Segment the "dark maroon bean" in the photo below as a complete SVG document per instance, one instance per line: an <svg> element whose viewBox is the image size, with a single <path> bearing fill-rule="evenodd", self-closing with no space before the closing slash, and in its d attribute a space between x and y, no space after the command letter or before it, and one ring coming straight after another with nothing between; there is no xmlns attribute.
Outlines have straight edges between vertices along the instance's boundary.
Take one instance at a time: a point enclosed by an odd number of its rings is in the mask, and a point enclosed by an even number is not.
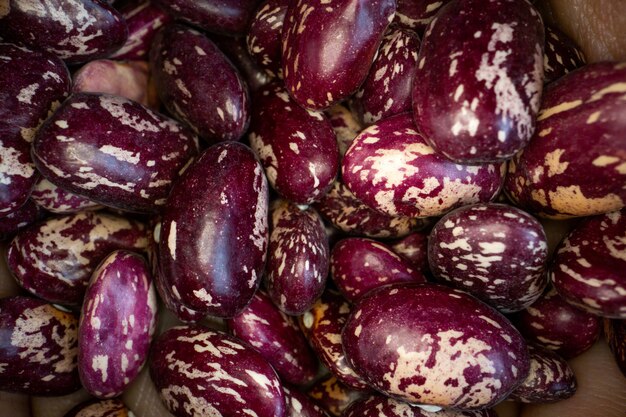
<svg viewBox="0 0 626 417"><path fill-rule="evenodd" d="M0 72L0 148L0 163L3 167L0 171L0 218L5 216L16 210L26 202L38 177L30 155L31 143L38 127L69 93L71 84L69 73L64 63L52 54L40 51L34 51L7 43L0 43L0 63L4 69ZM0 18L0 28L5 24Z"/></svg>
<svg viewBox="0 0 626 417"><path fill-rule="evenodd" d="M308 204L321 198L330 187L337 173L339 162L338 147L334 133L327 117L322 113L301 108L289 95L282 85L274 83L264 87L255 93L253 100L255 104L253 109L249 133L249 140L265 169L270 184L281 196L297 204Z"/></svg>
<svg viewBox="0 0 626 417"><path fill-rule="evenodd" d="M265 0L259 4L254 16L251 21L246 38L247 46L249 53L259 66L272 78L282 78L281 57L282 53L281 46L281 40L283 24L287 10L289 0Z"/></svg>
<svg viewBox="0 0 626 417"><path fill-rule="evenodd" d="M532 216L514 207L502 204L490 203L462 207L451 212L441 218L430 233L428 245L428 257L430 269L439 281L468 292L478 298L505 313L522 310L539 298L548 283L546 271L547 257L547 238L540 223Z"/></svg>
<svg viewBox="0 0 626 417"><path fill-rule="evenodd" d="M499 417L493 410L468 410L464 411L449 409L442 410L434 412L427 411L417 406L402 402L395 399L379 395L373 395L361 399L352 403L350 407L345 411L342 417L379 417L383 416L388 417Z"/></svg>
<svg viewBox="0 0 626 417"><path fill-rule="evenodd" d="M232 317L241 311L249 302L259 286L265 261L268 237L268 186L262 167L248 147L235 141L210 146L193 165L188 168L172 189L164 215L160 234L159 251L160 270L173 296L186 306L199 312L221 317Z"/></svg>
<svg viewBox="0 0 626 417"><path fill-rule="evenodd" d="M320 299L303 315L299 317L300 325L320 360L340 382L351 388L358 390L363 390L368 388L367 384L355 373L346 360L341 341L341 333L344 325L350 313L350 303L337 293L327 290Z"/></svg>
<svg viewBox="0 0 626 417"><path fill-rule="evenodd" d="M519 333L501 314L464 292L433 284L401 284L384 287L365 296L353 309L343 330L342 339L347 359L359 375L375 388L389 396L410 402L462 409L480 409L492 406L501 401L525 379L529 368L529 360L525 342Z"/></svg>
<svg viewBox="0 0 626 417"><path fill-rule="evenodd" d="M568 302L591 313L609 318L626 319L626 259L625 255L626 245L626 209L589 218L577 226L562 242L553 259L550 271L550 276L556 290Z"/></svg>
<svg viewBox="0 0 626 417"><path fill-rule="evenodd" d="M409 260L414 268L419 271L425 272L429 271L428 260L428 234L424 232L416 232L410 234L405 237L390 244L390 248L396 253Z"/></svg>
<svg viewBox="0 0 626 417"><path fill-rule="evenodd" d="M250 55L244 37L236 38L225 36L212 35L210 37L219 48L231 61L237 68L246 81L250 92L254 92L271 81L270 77L263 69L259 67Z"/></svg>
<svg viewBox="0 0 626 417"><path fill-rule="evenodd" d="M125 406L123 402L118 399L110 399L106 400L90 400L84 403L79 404L64 415L64 417L129 417L133 416L129 409Z"/></svg>
<svg viewBox="0 0 626 417"><path fill-rule="evenodd" d="M395 14L396 4L395 0L340 0L329 2L321 2L310 0L297 0L290 3L284 22L282 37L282 65L286 88L297 103L304 107L315 109L322 109L344 100L355 92L365 79L380 44L385 31Z"/></svg>
<svg viewBox="0 0 626 417"><path fill-rule="evenodd" d="M125 251L115 251L106 257L94 272L87 289L81 311L78 335L79 346L78 365L79 374L83 387L93 395L99 398L111 398L121 395L124 390L137 376L147 358L151 340L156 324L157 302L152 276L143 258L136 254Z"/></svg>
<svg viewBox="0 0 626 417"><path fill-rule="evenodd" d="M524 403L547 403L559 401L569 398L575 394L577 387L577 382L573 371L565 360L552 351L538 346L529 345L530 363L530 369L528 375L524 381L512 392L508 398L512 400Z"/></svg>
<svg viewBox="0 0 626 417"><path fill-rule="evenodd" d="M498 194L503 179L505 164L459 165L436 153L416 130L411 113L403 113L378 122L361 132L355 140L342 161L342 177L344 182L355 196L370 207L393 216L423 217L438 216L460 206L474 203L491 201Z"/></svg>
<svg viewBox="0 0 626 417"><path fill-rule="evenodd" d="M171 22L172 17L161 9L155 6L148 0L132 0L123 4L119 9L128 27L129 35L124 45L108 56L109 58L119 60L146 60L153 40L156 34L161 27Z"/></svg>
<svg viewBox="0 0 626 417"><path fill-rule="evenodd" d="M59 187L52 183L44 177L40 177L35 186L31 194L31 199L39 206L53 213L62 214L69 214L79 212L85 210L94 210L102 208L101 205L89 199L67 191Z"/></svg>
<svg viewBox="0 0 626 417"><path fill-rule="evenodd" d="M301 385L311 382L317 373L318 363L306 339L300 330L294 318L287 316L277 308L267 294L261 291L257 291L249 305L238 315L227 321L228 326L235 336L238 337L252 346L271 364L283 381L296 385Z"/></svg>
<svg viewBox="0 0 626 417"><path fill-rule="evenodd" d="M249 101L247 86L234 66L209 38L197 31L178 24L170 24L160 31L154 40L150 54L150 65L160 98L169 111L177 118L191 126L195 132L210 143L222 141L237 140L243 135L247 128L250 116Z"/></svg>
<svg viewBox="0 0 626 417"><path fill-rule="evenodd" d="M342 232L354 236L364 236L372 238L396 238L404 236L415 230L422 228L428 220L411 217L395 217L384 214L369 207L356 198L340 180L336 180L328 192L317 202L313 205L325 219Z"/></svg>
<svg viewBox="0 0 626 417"><path fill-rule="evenodd" d="M547 83L554 81L568 73L586 64L586 60L583 52L569 37L556 27L548 25L545 25L545 32L544 64L544 82Z"/></svg>
<svg viewBox="0 0 626 417"><path fill-rule="evenodd" d="M408 261L396 254L385 244L367 238L346 238L336 243L332 250L330 260L330 274L335 284L347 300L355 303L368 292L383 285L395 283L426 282L424 275L419 271L413 268Z"/></svg>
<svg viewBox="0 0 626 417"><path fill-rule="evenodd" d="M78 319L72 314L61 311L43 301L33 298L17 296L0 299L0 384L0 390L33 395L66 395L79 389L80 385L76 364L78 349L77 339Z"/></svg>
<svg viewBox="0 0 626 417"><path fill-rule="evenodd" d="M412 110L412 88L417 65L417 60L420 43L419 37L412 30L398 27L392 27L386 32L378 51L378 55L374 61L364 82L354 96L353 104L361 120L366 126L396 114Z"/></svg>
<svg viewBox="0 0 626 417"><path fill-rule="evenodd" d="M625 206L626 190L623 186L626 175L626 120L623 116L626 111L626 100L622 99L626 86L626 63L596 63L581 68L548 85L544 94L535 135L526 148L511 160L504 189L515 204L528 211L535 212L543 216L559 218L600 214L620 209Z"/></svg>
<svg viewBox="0 0 626 417"><path fill-rule="evenodd" d="M324 226L319 214L312 208L302 209L296 205L284 200L279 200L272 206L272 231L269 239L268 260L265 272L268 294L281 311L291 315L300 315L310 308L313 303L319 298L324 290L329 269L329 245Z"/></svg>
<svg viewBox="0 0 626 417"><path fill-rule="evenodd" d="M529 342L555 351L558 355L568 359L578 356L593 346L599 337L601 329L601 318L579 309L566 302L554 289L550 289L530 306L512 316L512 320L521 333Z"/></svg>
<svg viewBox="0 0 626 417"><path fill-rule="evenodd" d="M451 0L397 0L397 7L396 14L394 18L394 22L400 25L414 30L421 36L440 8Z"/></svg>
<svg viewBox="0 0 626 417"><path fill-rule="evenodd" d="M0 17L0 36L6 40L25 44L32 47L45 50L58 56L70 64L85 62L111 53L124 44L129 33L124 18L111 6L101 1L93 0L11 0L7 13Z"/></svg>
<svg viewBox="0 0 626 417"><path fill-rule="evenodd" d="M121 97L104 94L78 93L72 95L38 131L33 146L32 154L36 165L43 175L56 185L105 205L124 210L152 213L157 212L164 205L174 179L178 178L180 170L191 161L197 152L196 138L179 124L137 103Z"/></svg>
<svg viewBox="0 0 626 417"><path fill-rule="evenodd" d="M117 249L124 249L142 251L148 246L145 226L141 223L110 214L89 212L81 212L76 214L50 218L42 223L36 224L20 232L11 243L7 256L9 268L21 286L35 295L54 303L76 306L81 303L92 272L109 253Z"/></svg>
<svg viewBox="0 0 626 417"><path fill-rule="evenodd" d="M188 23L210 32L219 33L231 36L244 35L249 23L260 0L156 0L155 3L172 15L178 20Z"/></svg>
<svg viewBox="0 0 626 417"><path fill-rule="evenodd" d="M341 416L344 410L353 402L367 395L369 391L364 391L352 389L344 385L333 376L328 377L318 381L308 390L307 394L316 401L318 405L322 407L328 414L337 417Z"/></svg>
<svg viewBox="0 0 626 417"><path fill-rule="evenodd" d="M39 220L43 219L46 215L46 211L43 209L31 199L30 199L16 210L4 217L0 218L0 241L9 239L14 237L19 230L29 226Z"/></svg>
<svg viewBox="0 0 626 417"><path fill-rule="evenodd" d="M363 127L357 117L345 106L341 104L337 104L325 110L324 112L330 121L336 136L339 149L340 156L342 159L351 144Z"/></svg>
<svg viewBox="0 0 626 417"><path fill-rule="evenodd" d="M168 330L157 339L153 346L150 361L151 375L161 398L168 410L178 416L220 415L226 417L256 416L261 417L284 417L286 412L285 399L280 380L271 366L260 354L230 335L197 327L180 326Z"/></svg>
<svg viewBox="0 0 626 417"><path fill-rule="evenodd" d="M428 27L422 41L413 92L413 108L417 127L432 147L450 159L462 163L492 162L508 159L527 144L535 129L535 119L540 107L543 81L543 55L544 33L543 24L540 15L528 1L500 0L491 2L487 8L480 0L454 0L443 7Z"/></svg>
<svg viewBox="0 0 626 417"><path fill-rule="evenodd" d="M604 333L608 344L615 358L616 362L622 373L626 376L626 320L618 320L604 319Z"/></svg>
<svg viewBox="0 0 626 417"><path fill-rule="evenodd" d="M284 417L328 417L327 413L313 401L310 397L294 388L289 388L283 385L283 389L285 393L287 412Z"/></svg>

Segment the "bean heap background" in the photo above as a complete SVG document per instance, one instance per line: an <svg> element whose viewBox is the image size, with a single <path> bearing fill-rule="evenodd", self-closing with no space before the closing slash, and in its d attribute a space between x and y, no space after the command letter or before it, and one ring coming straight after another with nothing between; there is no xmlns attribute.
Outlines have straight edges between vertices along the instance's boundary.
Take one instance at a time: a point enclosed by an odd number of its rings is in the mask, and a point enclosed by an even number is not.
<svg viewBox="0 0 626 417"><path fill-rule="evenodd" d="M0 273L0 415L134 415L315 416L495 416L518 415L520 403L550 403L572 397L578 386L587 397L593 374L577 372L591 357L616 375L605 379L619 393L591 413L623 412L626 359L626 218L624 212L626 81L625 47L591 26L586 37L575 4L464 0L437 2L268 0L247 2L43 1L0 2L0 86L0 232L7 261ZM550 406L525 406L522 415L576 408L586 399L580 395ZM613 34L620 31L619 17L601 18ZM597 17L596 5L585 5L588 23ZM554 23L567 30L594 64ZM602 333L615 357L606 353Z"/></svg>

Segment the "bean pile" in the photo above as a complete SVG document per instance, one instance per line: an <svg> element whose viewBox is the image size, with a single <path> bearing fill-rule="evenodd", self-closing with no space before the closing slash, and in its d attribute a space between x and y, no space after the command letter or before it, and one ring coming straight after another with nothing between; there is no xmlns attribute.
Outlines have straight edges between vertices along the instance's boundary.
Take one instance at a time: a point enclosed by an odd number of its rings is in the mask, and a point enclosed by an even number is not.
<svg viewBox="0 0 626 417"><path fill-rule="evenodd" d="M547 24L529 0L117 0L0 0L0 240L6 241L6 271L0 281L18 284L0 295L0 390L35 397L57 397L82 391L81 402L62 411L67 417L143 415L127 401L134 385L145 379L156 394L150 415L232 417L383 417L494 417L501 402L548 403L570 398L577 390L576 378L567 361L589 349L604 331L619 367L626 371L626 62L586 63L583 52L564 34ZM545 233L549 225L560 224L561 234Z"/></svg>

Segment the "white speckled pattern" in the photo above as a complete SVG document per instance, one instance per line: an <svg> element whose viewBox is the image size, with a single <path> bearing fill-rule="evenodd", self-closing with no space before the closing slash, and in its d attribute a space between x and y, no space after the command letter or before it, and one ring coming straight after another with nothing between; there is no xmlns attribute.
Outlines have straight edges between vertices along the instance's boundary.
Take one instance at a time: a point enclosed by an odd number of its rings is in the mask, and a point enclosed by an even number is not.
<svg viewBox="0 0 626 417"><path fill-rule="evenodd" d="M175 327L162 334L156 342L150 366L159 393L167 408L176 415L192 417L203 415L242 417L246 416L269 417L283 416L285 411L285 399L281 384L274 370L262 356L250 347L242 345L237 339L224 333L211 331L197 327Z"/></svg>
<svg viewBox="0 0 626 417"><path fill-rule="evenodd" d="M466 293L433 284L396 284L370 292L356 304L344 328L342 339L347 360L370 385L392 397L410 402L464 409L477 409L486 408L500 401L525 378L529 368L529 361L524 340L506 318Z"/></svg>

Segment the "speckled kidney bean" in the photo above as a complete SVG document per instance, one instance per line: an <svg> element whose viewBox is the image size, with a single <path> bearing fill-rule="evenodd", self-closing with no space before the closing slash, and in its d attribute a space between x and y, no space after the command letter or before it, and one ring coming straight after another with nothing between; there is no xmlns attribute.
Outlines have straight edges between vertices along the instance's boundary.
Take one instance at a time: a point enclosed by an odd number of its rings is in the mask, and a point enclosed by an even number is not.
<svg viewBox="0 0 626 417"><path fill-rule="evenodd" d="M626 320L618 320L604 319L604 332L606 340L613 354L617 364L624 376L626 376Z"/></svg>
<svg viewBox="0 0 626 417"><path fill-rule="evenodd" d="M268 259L265 271L266 284L268 293L275 304L284 312L291 315L299 315L307 311L324 290L329 268L329 245L323 222L318 213L312 208L302 209L296 205L285 200L279 200L272 207L271 215L272 219L272 231L269 238Z"/></svg>
<svg viewBox="0 0 626 417"><path fill-rule="evenodd" d="M490 162L508 159L527 144L535 129L535 119L540 106L543 82L543 55L544 31L541 17L529 1L507 0L490 1L488 8L482 0L453 0L441 9L426 31L419 54L413 93L413 108L417 127L434 149L453 160L465 163Z"/></svg>
<svg viewBox="0 0 626 417"><path fill-rule="evenodd" d="M363 128L360 122L353 112L341 103L339 103L323 111L330 121L338 143L340 158L343 158L347 150L350 146L352 142Z"/></svg>
<svg viewBox="0 0 626 417"><path fill-rule="evenodd" d="M340 180L336 180L328 192L317 202L313 204L320 214L335 227L344 233L355 236L364 236L372 238L397 238L407 235L413 230L420 229L426 224L428 220L402 216L396 217L384 214L373 209L359 201Z"/></svg>
<svg viewBox="0 0 626 417"><path fill-rule="evenodd" d="M505 164L458 165L434 151L416 130L411 113L403 113L380 121L361 132L347 152L342 162L342 178L354 196L370 207L392 216L424 217L433 216L440 216L459 206L493 200L500 190L505 168Z"/></svg>
<svg viewBox="0 0 626 417"><path fill-rule="evenodd" d="M180 326L169 329L156 340L153 346L150 361L151 376L166 407L176 416L187 417L202 415L221 415L225 417L242 417L252 415L260 417L284 417L286 412L285 399L280 380L271 366L258 352L228 334L197 327Z"/></svg>
<svg viewBox="0 0 626 417"><path fill-rule="evenodd" d="M306 339L300 330L294 318L287 316L277 308L267 294L262 291L257 291L250 303L240 314L228 320L227 324L232 333L255 348L273 367L281 378L281 380L294 385L301 385L311 382L317 373L318 363Z"/></svg>
<svg viewBox="0 0 626 417"><path fill-rule="evenodd" d="M344 100L356 91L365 79L372 63L385 31L395 14L396 4L395 0L333 0L323 3L311 0L297 0L290 3L285 19L282 36L282 64L285 86L296 102L305 108L322 109Z"/></svg>
<svg viewBox="0 0 626 417"><path fill-rule="evenodd" d="M306 393L312 398L326 411L331 415L337 417L341 416L344 410L353 402L367 395L369 391L357 390L348 387L343 384L335 377L331 375L316 382Z"/></svg>
<svg viewBox="0 0 626 417"><path fill-rule="evenodd" d="M233 65L211 40L199 32L179 24L171 24L162 29L156 36L150 54L150 65L160 98L169 111L177 118L191 126L199 135L210 143L239 139L247 129L250 115L248 91L247 86Z"/></svg>
<svg viewBox="0 0 626 417"><path fill-rule="evenodd" d="M3 167L0 171L0 219L16 210L26 202L38 176L30 155L31 143L38 127L69 93L71 84L69 72L63 62L53 55L42 51L35 51L7 43L0 43L0 63L4 68L0 75L0 138L0 163ZM0 26L4 25L0 18Z"/></svg>
<svg viewBox="0 0 626 417"><path fill-rule="evenodd" d="M47 214L45 210L43 209L31 199L30 199L16 210L12 212L8 215L0 219L0 241L11 239L22 229L44 218Z"/></svg>
<svg viewBox="0 0 626 417"><path fill-rule="evenodd" d="M429 272L428 257L428 233L422 232L414 232L403 238L389 244L391 250L410 261L414 269L424 272Z"/></svg>
<svg viewBox="0 0 626 417"><path fill-rule="evenodd" d="M96 210L102 208L103 206L85 197L72 193L61 188L52 183L44 177L40 177L34 187L30 197L36 204L44 209L57 214L69 214L79 212L85 210Z"/></svg>
<svg viewBox="0 0 626 417"><path fill-rule="evenodd" d="M28 297L17 296L0 299L0 329L2 336L0 343L0 361L2 365L0 375L0 389L4 391L18 392L30 395L65 395L78 390L80 386L76 363L78 351L77 338L78 318L72 314L61 311L44 301Z"/></svg>
<svg viewBox="0 0 626 417"><path fill-rule="evenodd" d="M144 250L148 244L145 226L141 223L110 214L95 212L81 212L76 214L54 217L23 230L12 241L7 253L8 265L19 284L28 291L50 302L75 306L81 303L92 272L102 260L115 249Z"/></svg>
<svg viewBox="0 0 626 417"><path fill-rule="evenodd" d="M227 142L211 146L187 170L173 188L163 217L159 245L159 265L170 292L186 306L199 312L221 317L232 317L241 311L249 302L259 286L265 262L268 237L268 185L261 166L250 148L237 142Z"/></svg>
<svg viewBox="0 0 626 417"><path fill-rule="evenodd" d="M544 71L544 83L549 83L558 79L568 73L586 64L586 60L583 52L571 39L555 26L545 25Z"/></svg>
<svg viewBox="0 0 626 417"><path fill-rule="evenodd" d="M554 351L560 356L569 359L577 356L592 347L599 337L601 329L601 321L599 317L575 307L567 302L552 287L530 306L512 316L512 321L524 337L531 343L542 346Z"/></svg>
<svg viewBox="0 0 626 417"><path fill-rule="evenodd" d="M530 363L530 369L528 375L524 381L510 394L509 399L525 403L547 403L554 402L566 399L574 395L577 388L577 382L573 371L565 360L552 351L541 347L529 345Z"/></svg>
<svg viewBox="0 0 626 417"><path fill-rule="evenodd" d="M256 92L253 99L254 105L249 132L250 145L255 151L264 167L270 184L281 196L298 204L308 204L322 197L330 187L337 173L339 162L338 147L334 133L327 117L322 113L301 108L289 95L283 86L277 83L272 83Z"/></svg>
<svg viewBox="0 0 626 417"><path fill-rule="evenodd" d="M360 399L352 403L350 407L344 412L343 417L379 417L383 416L388 417L498 417L494 411L488 409L484 410L467 410L463 411L459 410L447 409L434 412L427 411L416 406L387 397L380 395L374 395Z"/></svg>
<svg viewBox="0 0 626 417"><path fill-rule="evenodd" d="M394 18L394 22L400 25L414 30L421 36L428 25L442 6L451 0L397 0L397 10Z"/></svg>
<svg viewBox="0 0 626 417"><path fill-rule="evenodd" d="M347 300L355 302L368 292L378 287L388 284L406 282L425 282L426 278L421 272L413 268L408 261L396 254L386 245L371 239L361 238L346 238L336 243L331 251L330 264L330 274L335 284Z"/></svg>
<svg viewBox="0 0 626 417"><path fill-rule="evenodd" d="M151 89L149 83L149 72L148 63L143 61L132 61L122 62L104 59L90 61L74 73L72 92L81 92L106 93L124 97L137 102L153 109L158 109L159 105L156 92Z"/></svg>
<svg viewBox="0 0 626 417"><path fill-rule="evenodd" d="M101 1L87 0L12 0L4 15L0 15L0 36L6 40L24 44L53 53L70 64L76 64L107 55L124 44L128 35L128 29L123 17L112 7Z"/></svg>
<svg viewBox="0 0 626 417"><path fill-rule="evenodd" d="M596 215L624 208L626 193L623 185L626 178L626 120L623 116L626 111L626 101L622 99L626 83L626 63L593 63L571 73L546 86L535 135L526 148L515 156L509 164L509 172L505 184L505 190L514 203L524 209L544 216L557 218Z"/></svg>
<svg viewBox="0 0 626 417"><path fill-rule="evenodd" d="M626 209L589 218L577 226L562 242L553 259L550 271L550 277L558 293L568 302L591 313L609 318L626 319L626 259L624 255L626 250Z"/></svg>
<svg viewBox="0 0 626 417"><path fill-rule="evenodd" d="M281 45L281 40L283 25L289 2L289 0L265 0L259 4L255 14L250 23L246 37L246 41L249 53L259 66L272 78L282 78L281 57L282 52Z"/></svg>
<svg viewBox="0 0 626 417"><path fill-rule="evenodd" d="M123 60L139 60L146 59L150 50L153 39L160 28L172 21L172 17L161 9L148 0L132 0L121 4L119 11L123 17L128 27L129 35L124 45L108 56L110 59Z"/></svg>
<svg viewBox="0 0 626 417"><path fill-rule="evenodd" d="M313 401L310 397L294 388L283 386L283 388L285 395L287 411L284 417L328 417L327 413Z"/></svg>
<svg viewBox="0 0 626 417"><path fill-rule="evenodd" d="M354 307L342 333L342 340L348 361L360 376L378 390L389 396L410 402L462 409L480 409L492 406L503 399L525 379L529 369L529 357L524 339L504 316L466 293L434 284L400 284L384 287L367 295Z"/></svg>
<svg viewBox="0 0 626 417"><path fill-rule="evenodd" d="M109 399L107 400L90 400L84 403L79 404L64 415L64 417L132 417L133 415L120 399Z"/></svg>
<svg viewBox="0 0 626 417"><path fill-rule="evenodd" d="M244 35L248 27L248 24L253 15L259 0L226 0L208 1L186 0L156 0L155 3L177 19L195 26L207 31L231 36Z"/></svg>
<svg viewBox="0 0 626 417"><path fill-rule="evenodd" d="M409 29L398 27L390 27L386 33L379 48L377 56L370 69L367 77L353 98L353 105L359 115L360 119L364 124L368 125L396 114L412 110L412 89L417 63L417 58L420 45L420 40L416 33Z"/></svg>
<svg viewBox="0 0 626 417"><path fill-rule="evenodd" d="M36 166L43 175L56 185L105 205L124 210L151 213L159 211L164 205L173 181L179 176L179 172L197 154L197 140L189 131L175 121L158 114L135 102L121 97L106 94L74 93L40 128L34 140L32 153Z"/></svg>
<svg viewBox="0 0 626 417"><path fill-rule="evenodd" d="M505 313L522 310L539 298L548 283L546 269L548 257L546 236L541 225L534 217L514 207L502 204L490 203L463 207L450 212L441 218L430 233L428 245L428 257L430 269L439 281L468 292Z"/></svg>
<svg viewBox="0 0 626 417"><path fill-rule="evenodd" d="M119 396L138 374L147 358L151 340L156 324L157 302L152 276L143 258L131 252L123 251L115 251L106 257L93 273L87 289L81 311L78 335L79 346L78 363L79 374L83 387L91 394L99 398L110 398Z"/></svg>
<svg viewBox="0 0 626 417"><path fill-rule="evenodd" d="M299 323L311 345L321 361L339 381L347 386L357 390L363 390L368 388L367 384L361 379L347 363L341 342L341 333L344 325L350 313L350 303L337 292L328 290L315 303L308 312L299 317Z"/></svg>

